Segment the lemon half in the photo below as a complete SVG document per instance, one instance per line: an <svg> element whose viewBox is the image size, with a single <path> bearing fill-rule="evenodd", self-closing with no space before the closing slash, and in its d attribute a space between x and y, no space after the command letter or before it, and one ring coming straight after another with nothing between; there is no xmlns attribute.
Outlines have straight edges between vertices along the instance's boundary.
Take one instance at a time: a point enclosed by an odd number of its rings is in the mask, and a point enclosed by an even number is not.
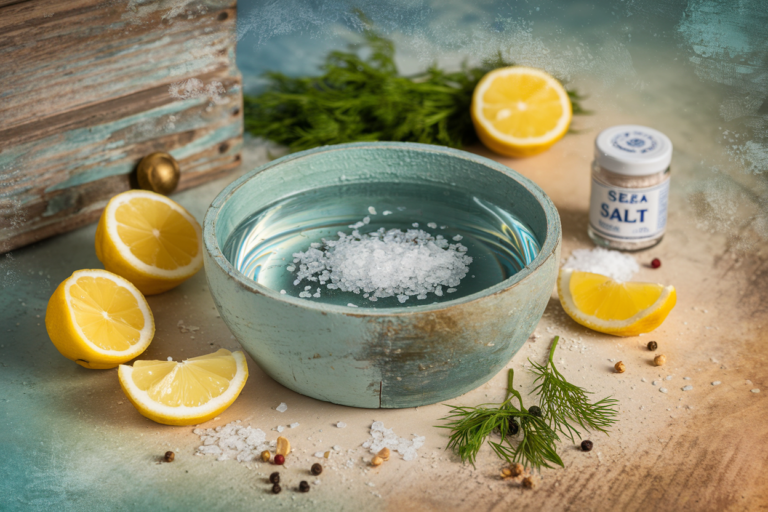
<svg viewBox="0 0 768 512"><path fill-rule="evenodd" d="M499 154L515 157L527 157L543 152L564 136L568 130L572 116L572 106L567 92L560 82L542 70L520 66L514 66L494 70L485 75L474 90L471 108L471 116L478 136L485 146Z"/></svg>
<svg viewBox="0 0 768 512"><path fill-rule="evenodd" d="M633 282L620 283L604 275L566 269L561 269L558 280L558 293L562 306L568 315L579 324L599 332L620 336L634 336L652 331L662 324L676 303L676 292L674 286L665 286L661 284Z"/></svg>
<svg viewBox="0 0 768 512"><path fill-rule="evenodd" d="M95 242L96 254L106 269L128 279L145 295L161 293L178 285L195 274L203 266L201 228L198 222L181 206L165 196L148 191L132 190L117 195L110 200L101 216L97 229Z"/></svg>
<svg viewBox="0 0 768 512"><path fill-rule="evenodd" d="M223 348L214 353L179 362L158 360L150 361L136 361L133 366L120 365L118 372L121 387L129 400L143 416L159 423L170 425L190 425L202 423L214 418L229 407L238 396L244 386L248 376L247 364L243 353L239 351L233 353Z"/></svg>
<svg viewBox="0 0 768 512"><path fill-rule="evenodd" d="M49 300L45 320L47 332L57 349L66 357L87 368L96 369L112 368L138 356L146 349L154 336L155 328L152 314L144 296L126 279L101 269L77 271L59 285Z"/></svg>

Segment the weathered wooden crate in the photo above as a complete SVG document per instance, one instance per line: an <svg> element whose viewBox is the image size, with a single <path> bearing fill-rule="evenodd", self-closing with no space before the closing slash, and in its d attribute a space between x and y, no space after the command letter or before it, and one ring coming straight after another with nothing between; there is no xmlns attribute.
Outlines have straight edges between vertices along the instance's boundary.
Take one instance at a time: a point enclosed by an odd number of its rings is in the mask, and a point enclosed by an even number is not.
<svg viewBox="0 0 768 512"><path fill-rule="evenodd" d="M181 190L218 176L239 164L242 139L242 101L241 78L235 64L236 0L0 0L0 253L94 221L110 197L135 185L131 175L141 157L154 151L168 151L181 163Z"/></svg>

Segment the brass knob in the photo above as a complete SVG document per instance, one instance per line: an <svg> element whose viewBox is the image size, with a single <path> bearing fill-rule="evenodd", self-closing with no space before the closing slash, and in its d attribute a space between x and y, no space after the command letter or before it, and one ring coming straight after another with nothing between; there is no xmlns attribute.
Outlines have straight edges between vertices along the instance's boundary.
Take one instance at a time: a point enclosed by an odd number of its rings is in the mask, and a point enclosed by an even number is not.
<svg viewBox="0 0 768 512"><path fill-rule="evenodd" d="M176 189L180 178L180 170L178 162L170 154L163 152L155 152L144 157L139 163L137 170L137 180L140 188L156 192L164 195L168 195Z"/></svg>

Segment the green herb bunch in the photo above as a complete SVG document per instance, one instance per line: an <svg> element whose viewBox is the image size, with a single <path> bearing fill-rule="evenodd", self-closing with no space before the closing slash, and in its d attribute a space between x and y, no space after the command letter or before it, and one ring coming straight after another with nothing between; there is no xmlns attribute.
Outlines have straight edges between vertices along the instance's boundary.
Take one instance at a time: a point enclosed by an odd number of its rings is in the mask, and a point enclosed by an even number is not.
<svg viewBox="0 0 768 512"><path fill-rule="evenodd" d="M539 397L541 412L525 408L521 395L513 386L514 370L509 370L506 398L501 404L482 404L476 407L449 406L452 412L442 420L449 420L448 424L438 426L451 430L448 447L456 452L463 462L469 462L474 465L481 446L487 440L498 457L510 463L517 462L528 464L533 468L552 467L549 463L564 466L556 451L556 442L560 441L559 432L572 441L580 434L573 424L577 424L586 430L596 430L604 432L616 421L615 399L605 398L595 403L590 403L585 390L567 382L554 365L553 356L560 337L555 337L550 350L547 365L540 365L531 361L538 385L533 390ZM498 442L489 439L494 432L501 437ZM513 403L516 398L518 406Z"/></svg>
<svg viewBox="0 0 768 512"><path fill-rule="evenodd" d="M321 76L293 78L278 72L267 72L268 84L266 91L256 96L244 95L244 126L247 131L287 146L293 152L323 145L349 142L382 140L419 142L460 148L477 140L470 115L472 95L476 85L485 74L493 69L512 65L499 55L475 67L464 66L457 72L446 72L433 65L422 74L408 77L400 75L395 64L393 42L377 34L363 16L368 28L364 31L365 42L360 45L350 45L349 51L331 51L321 67ZM579 103L580 95L568 89L574 114L585 113ZM359 53L368 54L364 59Z"/></svg>

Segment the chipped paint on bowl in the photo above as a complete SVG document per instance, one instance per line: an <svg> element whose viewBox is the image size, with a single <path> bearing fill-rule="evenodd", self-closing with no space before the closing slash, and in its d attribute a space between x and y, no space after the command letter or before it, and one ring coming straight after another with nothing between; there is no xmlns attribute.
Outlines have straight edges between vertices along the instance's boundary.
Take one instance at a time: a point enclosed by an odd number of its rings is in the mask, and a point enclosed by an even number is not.
<svg viewBox="0 0 768 512"><path fill-rule="evenodd" d="M226 187L211 204L204 221L205 266L211 292L223 320L244 348L268 375L292 390L311 397L343 405L371 408L405 408L434 403L455 397L482 385L502 369L527 340L541 317L556 282L561 241L561 224L555 205L536 184L503 165L477 155L443 147L410 143L372 142L323 147L286 156L250 172ZM387 309L355 309L299 299L265 287L242 275L222 254L222 247L233 230L252 213L285 196L323 186L376 180L387 182L403 181L459 187L511 210L531 227L541 245L541 251L531 264L504 281L475 294L439 304Z"/></svg>

